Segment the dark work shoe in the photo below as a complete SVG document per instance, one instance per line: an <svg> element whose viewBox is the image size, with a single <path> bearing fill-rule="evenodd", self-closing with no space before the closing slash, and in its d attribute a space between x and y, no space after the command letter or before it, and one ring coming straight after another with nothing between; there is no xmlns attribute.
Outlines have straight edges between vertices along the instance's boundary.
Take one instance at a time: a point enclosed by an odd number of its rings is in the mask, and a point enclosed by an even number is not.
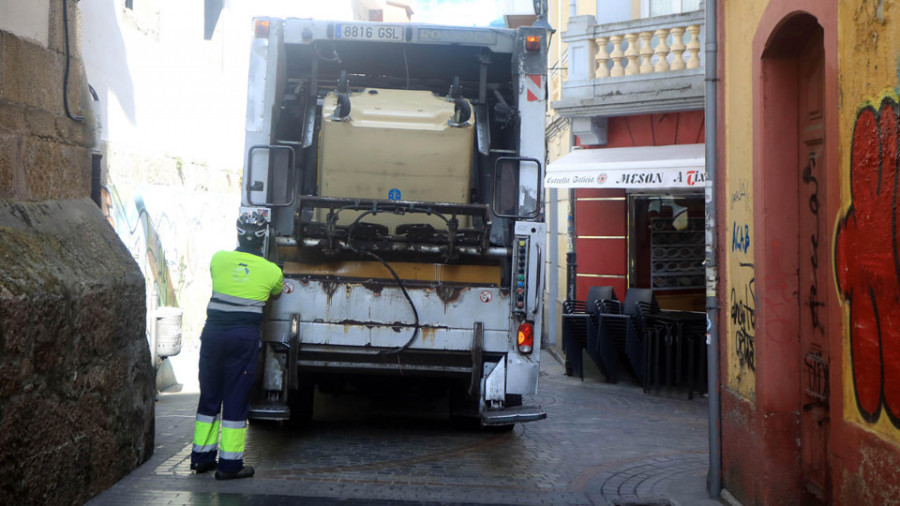
<svg viewBox="0 0 900 506"><path fill-rule="evenodd" d="M217 468L216 462L204 462L196 463L192 462L190 465L190 469L195 471L199 474L214 470Z"/></svg>
<svg viewBox="0 0 900 506"><path fill-rule="evenodd" d="M254 474L254 468L251 466L244 466L239 471L235 472L224 472L218 469L215 474L215 478L218 480L228 480L248 478L252 477Z"/></svg>

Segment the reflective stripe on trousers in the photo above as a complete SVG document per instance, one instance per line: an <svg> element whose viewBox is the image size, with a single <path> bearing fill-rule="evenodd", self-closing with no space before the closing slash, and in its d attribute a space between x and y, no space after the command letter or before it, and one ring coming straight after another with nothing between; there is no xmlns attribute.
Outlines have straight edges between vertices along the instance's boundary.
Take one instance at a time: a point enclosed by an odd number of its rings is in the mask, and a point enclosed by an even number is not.
<svg viewBox="0 0 900 506"><path fill-rule="evenodd" d="M218 469L224 472L237 472L242 468L249 407L249 394L254 383L260 340L258 328L240 327L226 330L206 328L202 331L199 367L200 397L197 410L198 416L196 426L200 428L201 434L195 433L195 444L191 459L192 463L214 462L218 453ZM221 429L221 440L220 447L213 446L219 437L219 429Z"/></svg>
<svg viewBox="0 0 900 506"><path fill-rule="evenodd" d="M247 424L246 420L242 421L235 421L223 420L222 425L221 451L219 455L221 459L238 461L243 459L244 453Z"/></svg>
<svg viewBox="0 0 900 506"><path fill-rule="evenodd" d="M215 452L217 449L219 436L220 418L218 415L212 416L197 414L195 422L195 426L193 442L193 452L198 453L202 453Z"/></svg>

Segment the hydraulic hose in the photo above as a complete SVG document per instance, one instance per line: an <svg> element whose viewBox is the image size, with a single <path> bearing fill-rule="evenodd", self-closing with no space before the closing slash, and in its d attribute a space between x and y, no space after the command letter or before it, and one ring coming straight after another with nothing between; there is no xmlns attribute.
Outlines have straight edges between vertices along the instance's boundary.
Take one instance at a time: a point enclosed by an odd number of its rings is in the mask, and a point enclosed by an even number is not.
<svg viewBox="0 0 900 506"><path fill-rule="evenodd" d="M395 271L384 259L369 250L356 248L352 244L352 234L356 226L363 217L373 213L373 211L365 211L357 217L350 226L348 231L347 244L350 249L356 253L368 255L378 261L387 268L398 285L412 310L415 320L413 332L408 341L401 346L390 350L382 350L377 355L390 355L397 354L409 348L418 335L420 328L420 323L417 309L408 292L404 284ZM333 217L336 221L337 212Z"/></svg>

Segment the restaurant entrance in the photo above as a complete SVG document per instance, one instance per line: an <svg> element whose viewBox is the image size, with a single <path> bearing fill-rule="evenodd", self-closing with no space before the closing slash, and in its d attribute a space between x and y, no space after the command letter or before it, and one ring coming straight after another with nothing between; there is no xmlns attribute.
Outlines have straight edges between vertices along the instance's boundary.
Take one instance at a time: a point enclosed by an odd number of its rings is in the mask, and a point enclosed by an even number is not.
<svg viewBox="0 0 900 506"><path fill-rule="evenodd" d="M697 192L667 193L628 193L628 288L651 288L661 308L694 311L704 311L705 306L704 277L705 241L704 226L704 195Z"/></svg>

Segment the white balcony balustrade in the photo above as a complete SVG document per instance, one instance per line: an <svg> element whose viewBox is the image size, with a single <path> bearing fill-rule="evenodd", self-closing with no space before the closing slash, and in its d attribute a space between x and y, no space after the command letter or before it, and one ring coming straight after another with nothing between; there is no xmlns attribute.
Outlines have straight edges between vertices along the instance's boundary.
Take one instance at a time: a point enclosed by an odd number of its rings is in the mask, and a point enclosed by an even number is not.
<svg viewBox="0 0 900 506"><path fill-rule="evenodd" d="M683 13L601 25L596 24L594 16L577 16L570 18L568 28L560 37L567 46L567 76L560 80L559 99L551 105L562 116L589 118L703 109L704 91L704 55L701 50L701 38L705 36L704 10Z"/></svg>
<svg viewBox="0 0 900 506"><path fill-rule="evenodd" d="M701 24L663 28L652 31L633 32L622 34L602 35L593 40L596 46L595 55L596 69L594 76L598 79L628 75L669 72L700 68L700 51L701 45L699 38Z"/></svg>

